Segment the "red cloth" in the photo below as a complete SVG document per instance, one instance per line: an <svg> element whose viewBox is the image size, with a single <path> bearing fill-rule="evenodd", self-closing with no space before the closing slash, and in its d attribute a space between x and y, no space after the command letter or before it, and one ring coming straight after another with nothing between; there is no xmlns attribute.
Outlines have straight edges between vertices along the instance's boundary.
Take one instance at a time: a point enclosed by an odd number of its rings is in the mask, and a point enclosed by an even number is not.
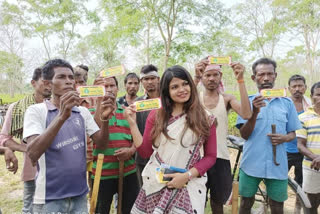
<svg viewBox="0 0 320 214"><path fill-rule="evenodd" d="M201 176L214 165L217 156L216 129L215 125L213 124L210 131L210 135L208 139L204 145L204 157L197 163L194 166L198 171ZM143 137L143 141L141 146L137 148L137 150L139 154L142 158L148 158L151 156L153 152L151 135L151 131L154 125L156 114L156 110L152 110L154 111L151 111L147 119L144 133Z"/></svg>

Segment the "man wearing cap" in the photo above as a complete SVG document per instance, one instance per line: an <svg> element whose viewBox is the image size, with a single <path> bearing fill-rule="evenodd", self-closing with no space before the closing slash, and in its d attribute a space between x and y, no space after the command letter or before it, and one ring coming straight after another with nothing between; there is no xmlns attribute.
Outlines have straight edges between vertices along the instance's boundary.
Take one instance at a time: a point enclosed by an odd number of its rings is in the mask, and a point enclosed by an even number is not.
<svg viewBox="0 0 320 214"><path fill-rule="evenodd" d="M209 115L214 115L217 119L217 133L220 133L217 136L217 160L214 166L207 172L208 176L207 189L210 190L210 201L212 213L223 214L223 204L225 204L231 194L232 188L232 178L229 153L226 142L228 127L228 112L231 108L238 114L245 118L249 119L252 113L251 110L243 75L245 70L244 66L239 63L232 63L231 66L234 72L237 81L239 85L241 103L238 102L235 96L223 93L222 76L221 68L219 65L209 64L207 58L196 64L196 71L195 82L197 83L201 80L205 89L204 92L200 92L199 97L201 102Z"/></svg>
<svg viewBox="0 0 320 214"><path fill-rule="evenodd" d="M147 65L146 65L141 68L140 77L141 82L145 90L145 95L142 96L137 98L136 100L143 100L157 98L160 96L159 93L159 89L160 77L158 73L158 68L155 66L151 64ZM140 132L143 136L147 118L150 112L151 111L145 111L143 112L137 112L136 117L137 124ZM142 185L142 179L141 174L145 166L148 161L148 159L144 159L140 157L138 153L136 153L136 158L137 172L140 188Z"/></svg>

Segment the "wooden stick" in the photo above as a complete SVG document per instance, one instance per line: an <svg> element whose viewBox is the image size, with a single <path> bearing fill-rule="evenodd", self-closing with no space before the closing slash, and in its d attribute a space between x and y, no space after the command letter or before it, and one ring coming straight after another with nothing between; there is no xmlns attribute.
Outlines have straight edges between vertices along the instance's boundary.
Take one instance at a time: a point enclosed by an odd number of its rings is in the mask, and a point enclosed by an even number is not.
<svg viewBox="0 0 320 214"><path fill-rule="evenodd" d="M272 145L273 155L273 161L276 166L277 166L281 165L276 161L276 145ZM276 125L274 124L271 125L272 130L272 134L276 134Z"/></svg>
<svg viewBox="0 0 320 214"><path fill-rule="evenodd" d="M119 161L119 172L118 189L118 199L117 214L121 214L122 208L123 189L123 185L124 169L124 161L122 160L123 161Z"/></svg>
<svg viewBox="0 0 320 214"><path fill-rule="evenodd" d="M95 175L93 189L90 204L90 214L94 214L96 209L97 201L99 190L100 180L101 176L102 166L104 158L104 154L98 154L98 158L97 162L96 171Z"/></svg>
<svg viewBox="0 0 320 214"><path fill-rule="evenodd" d="M236 181L234 181L232 187L233 185L232 196L232 214L238 214L238 203L239 187L239 183Z"/></svg>

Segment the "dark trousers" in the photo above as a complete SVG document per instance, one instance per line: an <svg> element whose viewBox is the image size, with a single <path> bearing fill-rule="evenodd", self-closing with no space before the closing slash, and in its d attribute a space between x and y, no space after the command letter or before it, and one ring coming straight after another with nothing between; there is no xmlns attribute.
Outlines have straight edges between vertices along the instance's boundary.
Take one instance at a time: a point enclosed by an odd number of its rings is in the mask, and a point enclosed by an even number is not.
<svg viewBox="0 0 320 214"><path fill-rule="evenodd" d="M140 189L142 187L143 183L142 176L142 172L144 168L146 165L147 164L141 164L137 163L136 165L137 171L137 177Z"/></svg>
<svg viewBox="0 0 320 214"><path fill-rule="evenodd" d="M302 185L303 178L302 171L302 167L303 155L300 153L287 153L288 161L288 171L290 170L293 165L295 169L294 170L295 177L294 179L301 187Z"/></svg>
<svg viewBox="0 0 320 214"><path fill-rule="evenodd" d="M118 179L108 179L104 180L100 180L100 183L98 197L96 212L98 214L109 214L111 204L113 199L113 195L118 192ZM134 173L124 177L123 182L123 188L122 209L122 214L129 214L139 192L139 186L136 173Z"/></svg>

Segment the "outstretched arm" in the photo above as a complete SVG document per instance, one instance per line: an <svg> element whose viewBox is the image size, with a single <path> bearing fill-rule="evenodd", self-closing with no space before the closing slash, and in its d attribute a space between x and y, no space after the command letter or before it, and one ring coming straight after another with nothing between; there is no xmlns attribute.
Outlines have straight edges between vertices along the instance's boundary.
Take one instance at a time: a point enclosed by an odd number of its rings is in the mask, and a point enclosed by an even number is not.
<svg viewBox="0 0 320 214"><path fill-rule="evenodd" d="M248 98L248 94L246 88L244 80L244 74L245 68L242 64L238 63L232 63L231 66L234 72L234 74L239 86L240 95L241 103L238 102L235 96L231 96L229 102L232 109L239 115L244 119L247 120L252 117L252 113L249 100Z"/></svg>

